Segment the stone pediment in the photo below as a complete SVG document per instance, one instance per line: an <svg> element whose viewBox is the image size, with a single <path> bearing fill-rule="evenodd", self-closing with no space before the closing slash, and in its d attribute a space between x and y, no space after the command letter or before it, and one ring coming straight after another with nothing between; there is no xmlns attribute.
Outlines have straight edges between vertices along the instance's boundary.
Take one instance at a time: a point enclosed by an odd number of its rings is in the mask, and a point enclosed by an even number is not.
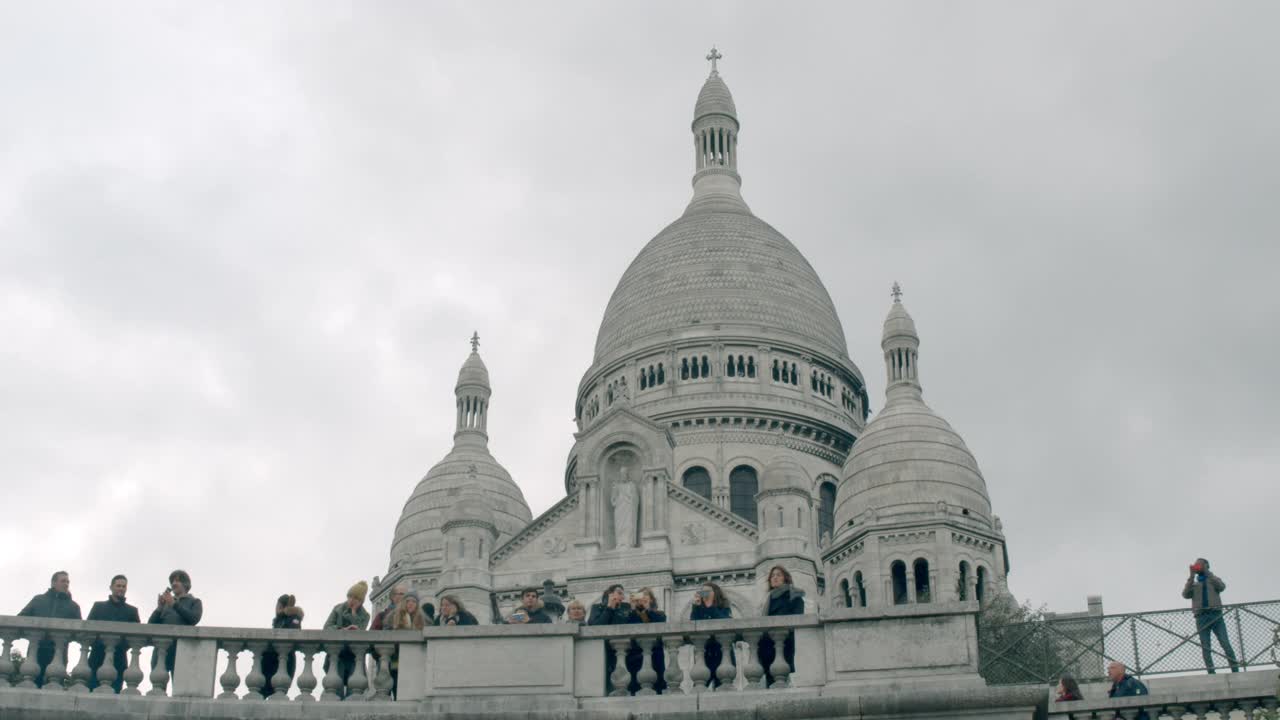
<svg viewBox="0 0 1280 720"><path fill-rule="evenodd" d="M529 525L493 551L490 557L490 567L494 570L500 570L509 565L512 557L527 550L547 559L555 559L571 550L574 539L580 535L580 528L573 525L581 522L575 512L579 503L579 494L575 493L564 498L532 521Z"/></svg>
<svg viewBox="0 0 1280 720"><path fill-rule="evenodd" d="M581 444L620 431L638 432L642 434L662 436L670 447L674 446L674 440L667 428L638 413L627 402L617 402L599 417L594 420L589 427L575 434L575 440Z"/></svg>

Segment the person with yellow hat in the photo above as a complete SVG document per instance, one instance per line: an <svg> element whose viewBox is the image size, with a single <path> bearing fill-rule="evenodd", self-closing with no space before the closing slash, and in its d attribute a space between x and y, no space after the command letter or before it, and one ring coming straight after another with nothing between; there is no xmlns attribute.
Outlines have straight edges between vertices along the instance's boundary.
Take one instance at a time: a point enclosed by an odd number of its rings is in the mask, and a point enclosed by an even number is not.
<svg viewBox="0 0 1280 720"><path fill-rule="evenodd" d="M370 615L363 606L368 590L368 584L362 579L349 588L346 601L335 606L332 610L323 627L324 630L366 630L370 621ZM356 661L355 655L350 649L343 649L338 657L338 673L342 681L342 687L338 690L339 697L344 699L350 694L346 684L354 670ZM329 658L325 660L325 673L329 668Z"/></svg>

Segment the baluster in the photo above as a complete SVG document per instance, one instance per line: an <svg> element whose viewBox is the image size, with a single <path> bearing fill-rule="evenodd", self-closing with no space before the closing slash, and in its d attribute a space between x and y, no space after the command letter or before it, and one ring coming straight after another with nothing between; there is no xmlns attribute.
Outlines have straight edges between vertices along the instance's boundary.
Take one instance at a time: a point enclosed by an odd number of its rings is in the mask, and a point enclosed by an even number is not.
<svg viewBox="0 0 1280 720"><path fill-rule="evenodd" d="M68 635L61 633L50 633L54 647L54 656L46 668L45 672L43 690L59 692L64 691L67 678L66 667L66 646Z"/></svg>
<svg viewBox="0 0 1280 720"><path fill-rule="evenodd" d="M662 639L667 667L664 676L667 683L666 694L683 694L684 690L682 686L684 677L683 671L680 665L679 654L683 641L682 636L669 636Z"/></svg>
<svg viewBox="0 0 1280 720"><path fill-rule="evenodd" d="M789 685L790 668L785 658L784 643L790 631L786 629L774 629L767 631L768 636L774 641L775 651L775 656L769 670L775 680L769 688L778 690L786 689Z"/></svg>
<svg viewBox="0 0 1280 720"><path fill-rule="evenodd" d="M1117 710L1117 715L1125 720L1135 720L1142 708L1126 708Z"/></svg>
<svg viewBox="0 0 1280 720"><path fill-rule="evenodd" d="M396 645L380 644L375 646L378 662L378 669L374 681L375 693L373 699L377 701L388 701L392 699L391 692L393 681L390 671L390 665L397 647Z"/></svg>
<svg viewBox="0 0 1280 720"><path fill-rule="evenodd" d="M316 699L313 692L317 685L317 679L313 671L313 660L315 652L312 646L308 645L301 648L304 655L304 662L303 669L298 678L298 685L300 692L297 700L305 702L314 702Z"/></svg>
<svg viewBox="0 0 1280 720"><path fill-rule="evenodd" d="M78 642L80 649L78 660L70 675L71 681L67 691L75 693L87 693L91 690L88 685L89 681L93 676L88 664L89 657L95 636L89 636L87 641L82 637ZM109 664L104 661L104 665Z"/></svg>
<svg viewBox="0 0 1280 720"><path fill-rule="evenodd" d="M370 684L366 675L366 661L367 647L362 644L349 647L355 656L353 671L348 681L348 694L345 700L366 701L365 694Z"/></svg>
<svg viewBox="0 0 1280 720"><path fill-rule="evenodd" d="M238 674L237 666L238 656L245 646L232 642L228 642L223 644L227 655L227 665L226 669L220 678L220 684L224 691L216 697L221 700L237 700L238 696L236 692L239 687L241 678Z"/></svg>
<svg viewBox="0 0 1280 720"><path fill-rule="evenodd" d="M1236 701L1235 708L1241 711L1246 720L1251 720L1259 705L1256 699L1241 699ZM1228 717L1227 713L1223 711L1222 716L1224 718Z"/></svg>
<svg viewBox="0 0 1280 720"><path fill-rule="evenodd" d="M39 674L39 665L37 661L38 646L42 637L42 632L38 630L32 630L28 637L27 653L19 669L21 678L16 687L26 689L36 689L35 679Z"/></svg>
<svg viewBox="0 0 1280 720"><path fill-rule="evenodd" d="M103 645L103 662L97 669L96 676L97 687L93 689L93 693L115 693L114 686L121 672L115 667L115 660L117 651L122 648L124 640L122 636L102 636L98 639Z"/></svg>
<svg viewBox="0 0 1280 720"><path fill-rule="evenodd" d="M625 658L626 652L630 645L630 638L617 638L608 640L608 645L613 648L615 655L615 668L610 678L614 688L609 696L629 696L630 674L626 667Z"/></svg>
<svg viewBox="0 0 1280 720"><path fill-rule="evenodd" d="M0 635L0 689L7 689L12 685L10 677L13 673L13 668L10 659L13 641Z"/></svg>
<svg viewBox="0 0 1280 720"><path fill-rule="evenodd" d="M716 671L716 677L719 682L719 686L715 688L715 692L730 692L737 691L736 683L737 669L734 656L736 649L734 638L736 634L731 633L719 633L714 636L723 649L721 662Z"/></svg>
<svg viewBox="0 0 1280 720"><path fill-rule="evenodd" d="M293 644L273 640L272 646L278 657L278 663L276 672L270 680L273 687L273 694L266 699L274 701L288 701L288 693L292 683L292 679L288 672L288 661L293 658Z"/></svg>
<svg viewBox="0 0 1280 720"><path fill-rule="evenodd" d="M1195 703L1189 703L1187 707L1198 720L1206 720L1208 713L1211 708L1210 703L1204 702L1197 702Z"/></svg>
<svg viewBox="0 0 1280 720"><path fill-rule="evenodd" d="M246 684L250 691L245 700L258 700L265 699L261 693L266 684L266 677L262 670L262 656L267 647L267 643L261 642L246 643L246 647L252 654L252 663L250 672L246 677Z"/></svg>
<svg viewBox="0 0 1280 720"><path fill-rule="evenodd" d="M341 700L340 691L341 693L343 685L339 670L340 657L344 642L330 642L323 646L326 656L325 675L323 681L323 690L320 700L325 701L336 701Z"/></svg>
<svg viewBox="0 0 1280 720"><path fill-rule="evenodd" d="M636 679L641 686L636 695L657 695L654 686L659 678L652 662L653 649L657 643L657 638L651 637L643 637L636 640L641 649L642 659L642 664L637 674Z"/></svg>
<svg viewBox="0 0 1280 720"><path fill-rule="evenodd" d="M694 647L693 658L693 667L691 671L691 677L693 684L693 692L698 693L707 691L711 675L710 670L707 666L705 656L706 646L710 636L705 634L690 635L690 640Z"/></svg>
<svg viewBox="0 0 1280 720"><path fill-rule="evenodd" d="M121 691L121 695L141 695L138 687L144 678L144 674L141 668L142 639L138 638L126 639L130 644L126 650L130 656L130 663L124 674L124 678L126 685Z"/></svg>
<svg viewBox="0 0 1280 720"><path fill-rule="evenodd" d="M169 678L169 673L166 665L168 649L174 641L172 638L153 638L152 669L149 676L152 686L146 696L165 696Z"/></svg>
<svg viewBox="0 0 1280 720"><path fill-rule="evenodd" d="M1165 712L1174 720L1181 720L1187 711L1185 706L1178 704L1171 704L1171 705L1166 706Z"/></svg>
<svg viewBox="0 0 1280 720"><path fill-rule="evenodd" d="M758 657L760 639L763 635L762 631L745 631L743 635L747 648L747 654L745 659L744 672L747 683L746 689L766 689L764 672L764 668L760 663Z"/></svg>

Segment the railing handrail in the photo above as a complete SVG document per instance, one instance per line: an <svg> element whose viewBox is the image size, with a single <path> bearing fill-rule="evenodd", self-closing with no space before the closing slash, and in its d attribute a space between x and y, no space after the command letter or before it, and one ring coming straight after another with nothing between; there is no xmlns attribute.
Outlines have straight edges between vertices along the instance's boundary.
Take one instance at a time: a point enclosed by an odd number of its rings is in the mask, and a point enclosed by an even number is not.
<svg viewBox="0 0 1280 720"><path fill-rule="evenodd" d="M1190 605L1182 607L1158 610L1148 610L1098 615L1087 615L1081 614L1070 616L1057 615L1036 620L1025 621L1016 623L1002 623L995 627L1008 628L1045 624L1081 624L1089 622L1098 622L1110 619L1120 619L1125 620L1144 616L1194 612ZM1242 602L1238 603L1225 603L1210 610L1246 609L1252 607L1268 605L1280 605L1280 599Z"/></svg>

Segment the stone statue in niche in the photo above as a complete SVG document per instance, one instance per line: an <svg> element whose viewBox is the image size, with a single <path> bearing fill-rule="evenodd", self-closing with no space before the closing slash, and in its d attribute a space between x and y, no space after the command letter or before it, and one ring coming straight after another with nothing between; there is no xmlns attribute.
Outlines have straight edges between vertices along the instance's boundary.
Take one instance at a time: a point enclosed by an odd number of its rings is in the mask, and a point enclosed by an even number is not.
<svg viewBox="0 0 1280 720"><path fill-rule="evenodd" d="M624 465L619 468L619 476L612 485L610 500L613 510L615 548L635 548L636 542L637 486L629 478L630 469Z"/></svg>

